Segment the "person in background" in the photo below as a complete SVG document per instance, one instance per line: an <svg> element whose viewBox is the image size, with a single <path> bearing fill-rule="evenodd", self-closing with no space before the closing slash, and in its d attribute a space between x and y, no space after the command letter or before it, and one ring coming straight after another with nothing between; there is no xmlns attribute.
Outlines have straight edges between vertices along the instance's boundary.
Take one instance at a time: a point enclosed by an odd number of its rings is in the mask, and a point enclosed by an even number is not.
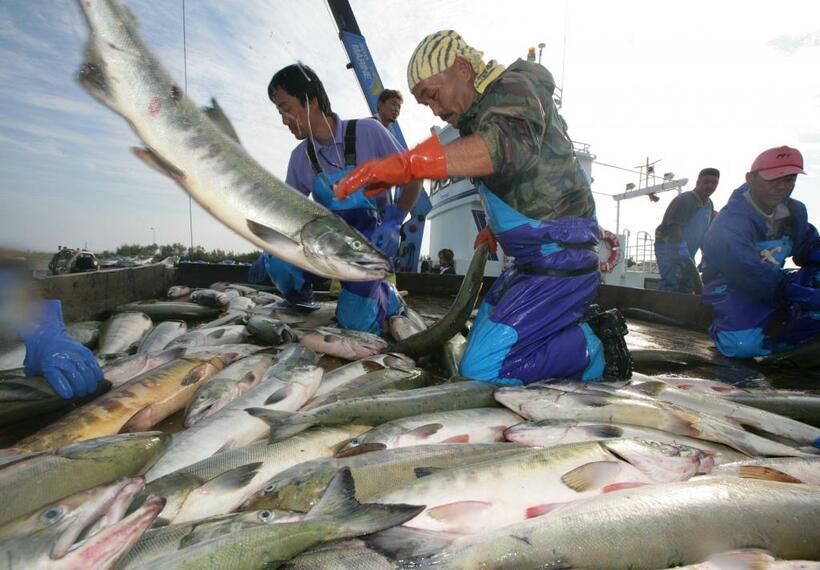
<svg viewBox="0 0 820 570"><path fill-rule="evenodd" d="M701 300L713 308L714 315L710 333L718 350L726 357L746 358L767 355L788 350L820 336L820 240L817 229L809 223L805 205L791 197L798 174L804 174L802 153L794 147L782 146L765 150L754 161L743 185L736 189L707 232L704 244L703 273L705 284ZM789 256L800 269L796 271L783 269L785 261Z"/></svg>
<svg viewBox="0 0 820 570"><path fill-rule="evenodd" d="M515 266L501 274L487 294L476 317L460 367L460 374L474 379L504 384L525 384L552 377L592 380L605 376L630 378L631 361L624 339L626 324L619 312L588 313L600 281L596 246L600 235L590 183L580 167L553 99L555 80L541 65L519 60L507 68L495 61L485 62L482 53L468 45L458 33L448 29L426 36L414 51L408 66L408 84L416 100L459 130L461 138L443 146L435 135L411 150L358 166L334 188L339 199L365 186L372 192L414 180L474 177L490 223L477 237L476 246L486 241L494 251L496 240L515 261Z"/></svg>
<svg viewBox="0 0 820 570"><path fill-rule="evenodd" d="M302 64L295 64L283 68L275 73L268 86L268 96L277 108L283 123L300 142L292 152L288 166L286 181L289 185L327 207L368 238L391 259L397 255L401 223L412 208L420 192L421 181L405 184L398 203L393 204L389 194L371 197L360 190L343 199L334 198L333 184L359 164L371 159L387 156L401 149L396 140L379 122L371 118L356 120L342 120L332 111L331 104L321 81L312 69ZM384 280L363 282L343 282L337 306L337 320L340 327L379 334L387 318L396 313L400 304L395 288ZM319 307L313 299L313 283L316 277L269 254L263 254L249 271L249 281L254 282L267 273L290 305L308 311Z"/></svg>
<svg viewBox="0 0 820 570"><path fill-rule="evenodd" d="M386 129L394 122L397 121L403 102L402 94L397 90L389 89L385 89L380 94L377 101L377 113L376 117Z"/></svg>
<svg viewBox="0 0 820 570"><path fill-rule="evenodd" d="M455 274L454 252L450 249L445 248L440 250L438 253L439 269L439 274Z"/></svg>
<svg viewBox="0 0 820 570"><path fill-rule="evenodd" d="M699 173L694 190L683 193L674 198L667 208L661 224L657 228L655 234L655 254L661 276L658 288L663 291L690 293L695 292L695 285L692 281L691 272L687 271L683 264L693 265L696 252L702 248L704 237L712 220L713 206L710 198L719 184L719 171L714 168L705 168Z"/></svg>
<svg viewBox="0 0 820 570"><path fill-rule="evenodd" d="M102 370L90 350L68 334L64 325L61 302L57 300L33 300L28 292L24 266L18 255L9 250L0 248L0 343L21 339L25 345L26 351L24 365L26 376L43 376L57 394L64 399L80 398L94 393L103 377Z"/></svg>

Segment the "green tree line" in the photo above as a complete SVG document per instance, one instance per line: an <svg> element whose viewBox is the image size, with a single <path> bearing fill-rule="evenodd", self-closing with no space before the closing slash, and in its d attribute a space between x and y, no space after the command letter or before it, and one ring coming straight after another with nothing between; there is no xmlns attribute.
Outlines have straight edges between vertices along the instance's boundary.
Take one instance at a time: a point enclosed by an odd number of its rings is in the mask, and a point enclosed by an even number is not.
<svg viewBox="0 0 820 570"><path fill-rule="evenodd" d="M153 262L158 262L170 256L179 256L181 261L204 261L218 264L224 260L233 260L237 262L244 262L253 263L260 255L259 250L246 253L240 253L220 249L208 250L201 246L196 246L192 249L180 243L162 245L152 244L148 245L132 244L121 245L114 251L104 251L96 254L100 260L115 256L144 258L151 257Z"/></svg>

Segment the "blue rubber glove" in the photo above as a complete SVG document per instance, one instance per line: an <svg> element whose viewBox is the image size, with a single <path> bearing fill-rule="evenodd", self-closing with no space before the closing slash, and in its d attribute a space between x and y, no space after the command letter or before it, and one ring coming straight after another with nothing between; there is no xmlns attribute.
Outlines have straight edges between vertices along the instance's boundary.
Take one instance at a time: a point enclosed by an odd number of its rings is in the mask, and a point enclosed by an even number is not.
<svg viewBox="0 0 820 570"><path fill-rule="evenodd" d="M683 241L678 244L677 251L678 255L683 258L691 259L691 258L687 243Z"/></svg>
<svg viewBox="0 0 820 570"><path fill-rule="evenodd" d="M251 266L248 273L248 283L253 284L259 284L264 282L267 278L267 271L265 265L265 253L262 253L256 261Z"/></svg>
<svg viewBox="0 0 820 570"><path fill-rule="evenodd" d="M816 288L802 286L792 282L787 285L786 292L787 300L803 305L811 311L820 311L820 289Z"/></svg>
<svg viewBox="0 0 820 570"><path fill-rule="evenodd" d="M402 222L406 216L406 212L400 207L393 205L388 205L384 211L384 216L380 225L375 229L371 239L374 245L384 253L391 260L397 257L400 240L400 230Z"/></svg>
<svg viewBox="0 0 820 570"><path fill-rule="evenodd" d="M95 392L99 383L103 378L103 374L91 351L69 335L64 326L60 301L54 300L41 301L39 306L40 312L39 319L21 334L26 347L25 368L26 376L43 375L60 397L67 399L86 396Z"/></svg>
<svg viewBox="0 0 820 570"><path fill-rule="evenodd" d="M815 264L820 265L820 249L814 249L809 255L809 259L811 263Z"/></svg>
<svg viewBox="0 0 820 570"><path fill-rule="evenodd" d="M319 307L314 303L312 284L306 281L304 271L290 263L265 253L265 264L267 272L288 304L282 303L283 308L291 305L298 309L309 311L314 310Z"/></svg>

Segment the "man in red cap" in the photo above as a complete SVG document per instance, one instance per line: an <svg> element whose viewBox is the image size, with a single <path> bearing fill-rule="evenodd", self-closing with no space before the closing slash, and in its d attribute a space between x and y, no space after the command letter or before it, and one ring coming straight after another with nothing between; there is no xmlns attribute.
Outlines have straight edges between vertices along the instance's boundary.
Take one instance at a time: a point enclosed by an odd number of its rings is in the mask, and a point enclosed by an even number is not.
<svg viewBox="0 0 820 570"><path fill-rule="evenodd" d="M791 197L798 174L803 174L803 158L799 150L785 146L768 149L755 159L743 185L737 189L711 226L705 238L703 269L704 280L703 301L714 308L714 321L709 331L719 351L727 357L747 358L785 351L820 336L820 240L817 229L809 223L805 205ZM795 271L782 269L788 256L802 269Z"/></svg>

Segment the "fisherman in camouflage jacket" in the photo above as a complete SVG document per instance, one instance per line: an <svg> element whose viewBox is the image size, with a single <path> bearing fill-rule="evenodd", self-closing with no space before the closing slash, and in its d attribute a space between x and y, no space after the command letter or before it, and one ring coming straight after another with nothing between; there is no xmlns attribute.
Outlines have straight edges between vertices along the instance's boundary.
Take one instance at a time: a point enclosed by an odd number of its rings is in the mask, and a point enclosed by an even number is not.
<svg viewBox="0 0 820 570"><path fill-rule="evenodd" d="M460 131L461 138L443 147L435 135L410 151L360 165L334 188L338 197L365 186L373 193L391 185L422 178L472 177L477 183L489 223L476 238L476 246L487 240L492 251L499 242L507 255L515 257L515 264L498 278L481 305L459 371L467 377L504 384L525 384L551 377L593 380L606 376L628 378L631 374L631 361L623 337L627 330L622 316L616 311L589 310L599 284L597 246L600 234L589 180L578 164L563 121L552 98L556 83L549 72L538 64L518 61L506 68L495 61L483 62L482 53L469 46L456 32L447 30L428 35L417 47L408 66L408 84L417 101Z"/></svg>

